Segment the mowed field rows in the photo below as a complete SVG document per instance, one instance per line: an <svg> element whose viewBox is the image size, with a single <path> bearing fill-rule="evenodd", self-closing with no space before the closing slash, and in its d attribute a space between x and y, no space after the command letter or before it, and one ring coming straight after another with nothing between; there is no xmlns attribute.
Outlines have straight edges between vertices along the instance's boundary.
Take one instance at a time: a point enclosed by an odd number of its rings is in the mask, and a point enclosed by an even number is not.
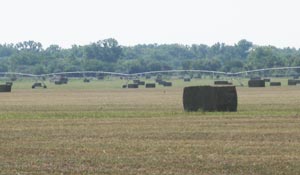
<svg viewBox="0 0 300 175"><path fill-rule="evenodd" d="M29 90L19 89L12 92L0 94L0 174L300 174L300 87L255 88L237 87L239 104L237 113L221 112L198 112L188 113L183 111L182 102L182 88L148 89L139 89L135 90L125 89L92 89L88 90L78 89L47 89Z"/></svg>

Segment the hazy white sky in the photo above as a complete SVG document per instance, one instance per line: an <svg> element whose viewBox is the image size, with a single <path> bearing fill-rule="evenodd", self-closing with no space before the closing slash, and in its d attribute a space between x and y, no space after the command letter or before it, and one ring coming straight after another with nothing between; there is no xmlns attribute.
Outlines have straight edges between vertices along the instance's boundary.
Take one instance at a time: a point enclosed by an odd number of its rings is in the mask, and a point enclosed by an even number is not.
<svg viewBox="0 0 300 175"><path fill-rule="evenodd" d="M260 45L274 45L280 47L293 47L300 48L300 0L0 0L0 43L15 43L21 41L30 40L39 41L46 47L50 44L58 44L63 47L69 47L73 44L77 44L81 45L111 37L117 39L121 45L132 45L146 43L157 43L206 44L211 45L217 42L224 42L227 44L233 44L237 42L241 39L246 39Z"/></svg>

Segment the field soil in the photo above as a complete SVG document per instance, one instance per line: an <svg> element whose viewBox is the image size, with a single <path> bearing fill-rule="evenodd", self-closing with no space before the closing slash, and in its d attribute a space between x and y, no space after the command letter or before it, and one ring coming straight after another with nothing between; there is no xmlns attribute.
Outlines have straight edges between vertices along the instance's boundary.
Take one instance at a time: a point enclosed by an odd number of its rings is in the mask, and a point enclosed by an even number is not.
<svg viewBox="0 0 300 175"><path fill-rule="evenodd" d="M182 105L182 88L136 89L42 89L18 89L10 93L0 93L0 174L125 174L268 174L300 174L300 87L276 87L256 88L238 87L238 112L184 112Z"/></svg>

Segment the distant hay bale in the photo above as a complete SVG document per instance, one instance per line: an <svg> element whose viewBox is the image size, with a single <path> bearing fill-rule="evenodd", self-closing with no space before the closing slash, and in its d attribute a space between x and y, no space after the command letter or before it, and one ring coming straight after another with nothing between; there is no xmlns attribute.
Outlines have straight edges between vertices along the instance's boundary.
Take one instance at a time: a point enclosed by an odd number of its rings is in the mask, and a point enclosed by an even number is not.
<svg viewBox="0 0 300 175"><path fill-rule="evenodd" d="M265 87L265 81L263 80L249 80L248 82L248 86L251 87Z"/></svg>
<svg viewBox="0 0 300 175"><path fill-rule="evenodd" d="M145 81L140 81L136 84L141 85L145 85Z"/></svg>
<svg viewBox="0 0 300 175"><path fill-rule="evenodd" d="M184 110L187 111L200 111L198 110L207 111L237 111L237 94L235 86L192 86L190 87L186 87L184 88L183 97L183 102Z"/></svg>
<svg viewBox="0 0 300 175"><path fill-rule="evenodd" d="M138 84L128 84L128 86L126 87L131 88L138 88Z"/></svg>
<svg viewBox="0 0 300 175"><path fill-rule="evenodd" d="M289 86L294 85L300 84L300 80L293 79L289 79L288 81L288 85L291 85Z"/></svg>
<svg viewBox="0 0 300 175"><path fill-rule="evenodd" d="M190 82L192 80L189 78L184 78L184 82Z"/></svg>
<svg viewBox="0 0 300 175"><path fill-rule="evenodd" d="M11 77L10 79L12 82L17 80L17 77L15 76Z"/></svg>
<svg viewBox="0 0 300 175"><path fill-rule="evenodd" d="M134 85L135 84L139 84L140 80L136 79L137 80L133 80Z"/></svg>
<svg viewBox="0 0 300 175"><path fill-rule="evenodd" d="M250 80L261 80L261 77L251 77Z"/></svg>
<svg viewBox="0 0 300 175"><path fill-rule="evenodd" d="M99 80L104 80L105 76L103 75L98 75L97 78Z"/></svg>
<svg viewBox="0 0 300 175"><path fill-rule="evenodd" d="M158 78L154 80L156 81L155 82L159 84L161 84L162 81L163 83L163 80Z"/></svg>
<svg viewBox="0 0 300 175"><path fill-rule="evenodd" d="M0 86L0 92L11 92L11 89L12 85L2 84Z"/></svg>
<svg viewBox="0 0 300 175"><path fill-rule="evenodd" d="M127 88L127 85L122 85L122 88Z"/></svg>
<svg viewBox="0 0 300 175"><path fill-rule="evenodd" d="M13 84L13 82L6 82L6 85L12 86Z"/></svg>
<svg viewBox="0 0 300 175"><path fill-rule="evenodd" d="M159 81L155 81L160 85L164 85L165 81L161 80Z"/></svg>
<svg viewBox="0 0 300 175"><path fill-rule="evenodd" d="M168 82L164 81L163 84L164 87L171 87L172 86L172 82Z"/></svg>
<svg viewBox="0 0 300 175"><path fill-rule="evenodd" d="M155 88L156 86L156 84L154 83L146 83L145 87L148 88Z"/></svg>
<svg viewBox="0 0 300 175"><path fill-rule="evenodd" d="M281 86L281 82L270 82L270 86Z"/></svg>
<svg viewBox="0 0 300 175"><path fill-rule="evenodd" d="M64 82L58 81L54 81L55 85L62 85L63 83Z"/></svg>
<svg viewBox="0 0 300 175"><path fill-rule="evenodd" d="M221 81L214 81L214 84L217 85L232 85L232 83L227 81L223 81L219 80Z"/></svg>
<svg viewBox="0 0 300 175"><path fill-rule="evenodd" d="M272 81L268 78L264 79L265 82L269 82Z"/></svg>
<svg viewBox="0 0 300 175"><path fill-rule="evenodd" d="M83 82L85 83L89 83L90 81L90 79L84 78Z"/></svg>
<svg viewBox="0 0 300 175"><path fill-rule="evenodd" d="M59 76L54 79L54 83L57 85L66 84L68 83L68 78L64 76Z"/></svg>

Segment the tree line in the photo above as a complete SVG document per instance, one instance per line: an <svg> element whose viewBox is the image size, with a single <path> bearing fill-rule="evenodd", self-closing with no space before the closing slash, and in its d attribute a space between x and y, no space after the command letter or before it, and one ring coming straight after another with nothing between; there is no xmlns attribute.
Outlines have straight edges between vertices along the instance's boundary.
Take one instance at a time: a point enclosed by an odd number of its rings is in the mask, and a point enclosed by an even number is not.
<svg viewBox="0 0 300 175"><path fill-rule="evenodd" d="M0 44L0 72L18 72L38 74L75 71L106 71L128 73L135 73L149 71L155 71L176 69L181 70L195 69L231 72L264 68L290 66L300 66L300 49L292 48L279 48L272 46L261 46L255 45L251 42L244 39L233 45L227 45L224 43L217 43L211 46L203 44L184 45L180 44L140 44L133 46L123 46L119 45L117 40L110 38L84 45L74 45L70 48L63 48L58 45L54 45L44 48L40 42L30 41L26 41L13 44Z"/></svg>

